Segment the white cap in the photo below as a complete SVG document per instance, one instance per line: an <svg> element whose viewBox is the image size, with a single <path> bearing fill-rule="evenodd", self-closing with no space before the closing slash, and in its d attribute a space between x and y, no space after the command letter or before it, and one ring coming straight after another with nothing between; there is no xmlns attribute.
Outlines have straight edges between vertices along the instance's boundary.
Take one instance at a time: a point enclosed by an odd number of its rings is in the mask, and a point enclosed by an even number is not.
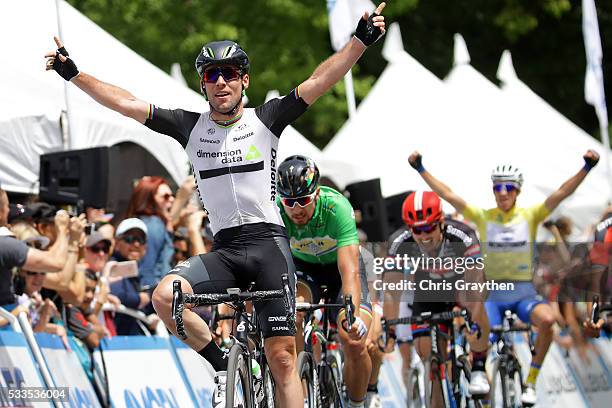
<svg viewBox="0 0 612 408"><path fill-rule="evenodd" d="M115 237L119 237L128 231L132 229L138 229L144 232L145 236L147 236L148 232L146 224L141 220L137 218L129 218L122 221L118 226L115 233Z"/></svg>

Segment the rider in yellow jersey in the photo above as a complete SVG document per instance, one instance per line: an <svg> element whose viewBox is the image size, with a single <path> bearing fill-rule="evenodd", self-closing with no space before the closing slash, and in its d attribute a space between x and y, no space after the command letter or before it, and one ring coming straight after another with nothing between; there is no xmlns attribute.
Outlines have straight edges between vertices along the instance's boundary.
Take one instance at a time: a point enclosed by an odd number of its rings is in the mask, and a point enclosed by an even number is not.
<svg viewBox="0 0 612 408"><path fill-rule="evenodd" d="M585 164L581 170L566 181L542 203L529 208L516 207L516 200L523 182L523 176L519 169L509 164L497 166L492 173L493 190L497 206L487 210L469 204L455 193L445 184L436 178L423 167L421 154L415 151L408 159L411 166L417 170L429 187L477 226L485 259L485 272L488 279L514 282L514 291L490 291L486 305L490 326L500 325L503 311L509 309L516 313L523 322L529 322L538 328L538 336L525 390L520 398L525 406L536 404L535 380L552 340L553 310L538 296L532 283L532 269L533 249L538 225L566 198L572 194L599 160L599 155L594 151L588 150L583 157Z"/></svg>

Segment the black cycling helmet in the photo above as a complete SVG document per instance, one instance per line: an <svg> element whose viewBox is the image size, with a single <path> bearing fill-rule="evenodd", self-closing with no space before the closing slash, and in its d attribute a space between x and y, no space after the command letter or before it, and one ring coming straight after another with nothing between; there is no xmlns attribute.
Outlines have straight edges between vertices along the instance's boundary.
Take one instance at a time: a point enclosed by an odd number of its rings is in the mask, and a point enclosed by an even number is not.
<svg viewBox="0 0 612 408"><path fill-rule="evenodd" d="M295 198L309 195L315 192L319 185L320 173L314 161L306 156L298 155L287 157L278 167L277 192L281 197L290 198Z"/></svg>
<svg viewBox="0 0 612 408"><path fill-rule="evenodd" d="M240 46L236 42L226 40L222 41L216 41L205 44L202 49L196 60L195 66L201 79L204 72L208 67L215 65L232 65L237 67L241 70L242 74L248 73L250 66L248 56Z"/></svg>

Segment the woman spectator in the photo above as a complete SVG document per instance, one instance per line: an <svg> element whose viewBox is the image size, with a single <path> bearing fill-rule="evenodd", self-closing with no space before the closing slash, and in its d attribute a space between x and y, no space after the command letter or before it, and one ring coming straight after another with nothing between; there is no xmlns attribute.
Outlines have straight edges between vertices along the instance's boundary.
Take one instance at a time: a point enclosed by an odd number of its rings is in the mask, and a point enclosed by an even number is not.
<svg viewBox="0 0 612 408"><path fill-rule="evenodd" d="M111 260L118 262L133 261L140 262L144 255L147 249L147 228L143 221L137 218L129 218L122 221L118 226L116 232L116 249ZM118 297L121 302L125 307L136 310L144 309L150 302L150 295L146 288L141 287L140 276L133 276L131 277L124 277L111 283L110 289L112 294ZM134 318L121 314L115 314L115 324L118 335L141 335L143 334Z"/></svg>
<svg viewBox="0 0 612 408"><path fill-rule="evenodd" d="M49 299L43 299L40 294L45 278L46 273L30 271L25 268L20 268L14 279L13 285L14 285L17 306L12 313L17 316L22 310L26 313L34 332L44 332L59 335L68 349L67 335L63 326L51 322L51 319L60 317L57 309L54 303ZM25 224L17 229L16 238L24 242L29 246L41 250L45 250L49 244L49 239L45 237L40 236L33 227Z"/></svg>
<svg viewBox="0 0 612 408"><path fill-rule="evenodd" d="M146 286L154 286L171 268L171 264L174 251L172 236L173 229L170 214L174 198L168 183L165 179L155 176L148 176L142 178L135 187L128 206L127 218L140 218L145 224L147 228L147 250L140 264L141 285Z"/></svg>

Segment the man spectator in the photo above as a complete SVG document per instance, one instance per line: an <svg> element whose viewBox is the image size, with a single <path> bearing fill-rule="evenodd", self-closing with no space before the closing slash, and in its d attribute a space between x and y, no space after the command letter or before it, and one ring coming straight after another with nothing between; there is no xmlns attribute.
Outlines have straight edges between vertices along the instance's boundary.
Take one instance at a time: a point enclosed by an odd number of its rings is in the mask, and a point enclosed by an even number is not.
<svg viewBox="0 0 612 408"><path fill-rule="evenodd" d="M116 232L116 245L112 260L118 262L133 261L140 262L146 252L147 246L147 228L144 222L137 218L129 218L122 221L118 226ZM150 303L150 294L148 290L142 290L139 276L123 278L118 281L111 284L110 289L112 294L118 297L121 302L125 307L137 310L142 309ZM129 316L118 313L115 317L115 324L118 335L143 335L135 319Z"/></svg>
<svg viewBox="0 0 612 408"><path fill-rule="evenodd" d="M54 220L57 238L49 251L42 251L29 247L23 242L17 240L6 226L9 212L9 201L6 192L0 188L0 306L15 303L11 276L13 267L21 267L33 272L57 272L61 270L66 262L68 250L68 230L70 218L66 211L58 211Z"/></svg>

